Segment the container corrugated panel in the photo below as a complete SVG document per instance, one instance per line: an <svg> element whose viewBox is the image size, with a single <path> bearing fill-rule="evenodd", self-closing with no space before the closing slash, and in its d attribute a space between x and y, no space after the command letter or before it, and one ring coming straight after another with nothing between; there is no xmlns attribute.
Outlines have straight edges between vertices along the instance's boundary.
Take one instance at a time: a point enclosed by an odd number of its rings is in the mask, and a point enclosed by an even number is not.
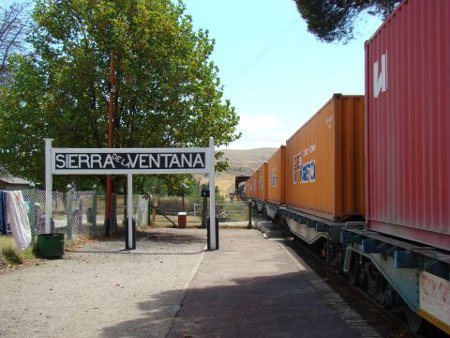
<svg viewBox="0 0 450 338"><path fill-rule="evenodd" d="M261 201L266 201L267 199L267 191L268 187L267 180L267 162L265 162L257 171L257 199Z"/></svg>
<svg viewBox="0 0 450 338"><path fill-rule="evenodd" d="M367 110L366 123L367 145L367 193L366 200L368 225L370 229L444 249L450 249L450 102L450 0L410 1L403 2L366 44L366 88Z"/></svg>
<svg viewBox="0 0 450 338"><path fill-rule="evenodd" d="M251 199L255 198L254 185L254 174L252 174L250 178L249 178L247 182L246 187L248 189L248 193L247 197ZM247 186L248 184L248 188Z"/></svg>
<svg viewBox="0 0 450 338"><path fill-rule="evenodd" d="M341 221L364 216L364 96L343 96L336 93L318 112L287 141L286 148L286 205L294 209L333 221Z"/></svg>
<svg viewBox="0 0 450 338"><path fill-rule="evenodd" d="M267 201L278 205L285 204L285 175L286 153L286 148L283 144L271 157L267 163L268 184L267 191Z"/></svg>
<svg viewBox="0 0 450 338"><path fill-rule="evenodd" d="M256 170L252 176L252 198L256 199L258 195L257 175L257 172Z"/></svg>
<svg viewBox="0 0 450 338"><path fill-rule="evenodd" d="M245 195L247 198L251 198L251 177L247 179L245 183Z"/></svg>

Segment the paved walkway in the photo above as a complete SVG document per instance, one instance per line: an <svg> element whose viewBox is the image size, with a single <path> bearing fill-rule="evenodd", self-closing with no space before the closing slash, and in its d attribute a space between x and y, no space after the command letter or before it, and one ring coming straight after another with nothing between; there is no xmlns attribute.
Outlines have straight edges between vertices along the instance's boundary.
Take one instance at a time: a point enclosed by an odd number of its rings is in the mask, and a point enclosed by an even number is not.
<svg viewBox="0 0 450 338"><path fill-rule="evenodd" d="M371 328L355 313L322 281L301 262L276 241L264 239L261 233L255 230L220 230L220 251L206 252L195 276L190 285L180 311L168 336L173 337L350 337L378 337L377 333Z"/></svg>
<svg viewBox="0 0 450 338"><path fill-rule="evenodd" d="M137 250L124 251L124 241L110 241L94 242L66 253L63 260L42 261L16 271L0 274L0 337L219 337L378 337L378 335L313 273L292 255L278 241L265 239L260 231L243 229L220 229L220 249L212 252L204 251L207 232L203 229L171 229L159 228L137 241Z"/></svg>

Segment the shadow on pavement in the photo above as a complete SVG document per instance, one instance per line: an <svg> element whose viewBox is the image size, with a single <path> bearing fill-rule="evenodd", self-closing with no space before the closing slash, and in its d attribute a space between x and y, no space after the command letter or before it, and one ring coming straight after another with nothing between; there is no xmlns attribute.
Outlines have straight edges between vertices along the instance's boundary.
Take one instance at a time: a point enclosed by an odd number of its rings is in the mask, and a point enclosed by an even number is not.
<svg viewBox="0 0 450 338"><path fill-rule="evenodd" d="M197 243L202 243L202 242L206 244L206 229L203 234L195 234L197 235L183 233L183 230L179 230L181 231L176 233L170 232L170 233L162 231L153 231L147 234L143 239L144 240L167 243L172 244Z"/></svg>
<svg viewBox="0 0 450 338"><path fill-rule="evenodd" d="M136 236L136 250L127 250L125 247L125 236L122 238L118 237L106 238L102 238L95 242L80 248L75 247L67 250L66 251L73 255L80 254L108 254L131 255L181 255L195 255L205 250L186 251L182 252L178 251L170 252L153 251L152 244L154 243L160 245L169 245L173 244L180 245L196 244L197 243L206 245L206 233L188 233L182 230L177 230L169 232L162 230L153 230L150 232L143 232L137 231ZM123 246L119 244L123 242Z"/></svg>
<svg viewBox="0 0 450 338"><path fill-rule="evenodd" d="M361 337L343 321L342 321L333 309L325 304L315 288L299 272L279 275L232 280L233 285L223 285L189 290L183 300L183 292L179 290L164 292L152 299L139 303L142 314L141 318L116 324L110 327L104 328L103 337L256 337ZM184 303L179 309L180 301Z"/></svg>

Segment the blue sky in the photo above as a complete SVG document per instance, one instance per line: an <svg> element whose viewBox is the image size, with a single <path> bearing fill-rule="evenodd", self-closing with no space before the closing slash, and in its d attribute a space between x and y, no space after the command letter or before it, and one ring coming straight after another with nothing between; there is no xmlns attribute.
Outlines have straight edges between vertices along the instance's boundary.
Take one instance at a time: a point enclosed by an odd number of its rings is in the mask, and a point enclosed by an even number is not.
<svg viewBox="0 0 450 338"><path fill-rule="evenodd" d="M224 98L230 100L241 120L238 128L242 133L241 139L230 145L229 149L245 149L261 147L279 147L335 93L350 94L364 94L364 43L375 31L381 23L380 19L368 15L359 17L356 31L356 39L346 45L321 43L307 31L306 25L298 13L293 0L183 0L187 7L187 14L191 14L195 29L209 29L210 37L215 40L215 47L212 59L219 68L219 76L224 87ZM0 0L0 6L8 6L12 0Z"/></svg>
<svg viewBox="0 0 450 338"><path fill-rule="evenodd" d="M241 119L239 129L243 134L240 140L230 145L229 149L245 149L261 147L279 147L335 93L350 94L364 94L364 41L371 37L381 23L380 19L369 16L361 16L358 20L356 39L347 45L321 43L311 34L307 32L306 24L298 13L294 1L290 0L184 0L195 27L209 30L211 38L215 38L215 48L212 59L220 69L219 76L224 87L224 96L231 101Z"/></svg>

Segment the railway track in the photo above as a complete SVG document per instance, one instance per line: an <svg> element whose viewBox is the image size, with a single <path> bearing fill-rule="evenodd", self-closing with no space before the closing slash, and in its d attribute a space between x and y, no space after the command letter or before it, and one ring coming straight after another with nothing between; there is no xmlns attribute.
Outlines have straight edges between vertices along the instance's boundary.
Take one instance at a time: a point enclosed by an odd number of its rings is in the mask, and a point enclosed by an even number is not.
<svg viewBox="0 0 450 338"><path fill-rule="evenodd" d="M394 338L440 338L447 337L444 333L434 328L430 328L426 334L415 334L410 332L405 321L404 315L398 311L388 310L385 309L367 294L357 287L351 285L348 280L327 265L316 253L293 237L287 237L282 240L282 243L293 256L299 258L305 262L317 275L321 281L327 284L334 292L338 294L343 301L343 305L338 303L333 305L338 308L345 306L349 306L361 316L369 326L376 330L381 337ZM344 320L352 321L352 318L347 318L344 313ZM318 284L320 289L320 284L313 280L313 284ZM345 312L345 308L341 309ZM370 337L370 334L366 336Z"/></svg>

